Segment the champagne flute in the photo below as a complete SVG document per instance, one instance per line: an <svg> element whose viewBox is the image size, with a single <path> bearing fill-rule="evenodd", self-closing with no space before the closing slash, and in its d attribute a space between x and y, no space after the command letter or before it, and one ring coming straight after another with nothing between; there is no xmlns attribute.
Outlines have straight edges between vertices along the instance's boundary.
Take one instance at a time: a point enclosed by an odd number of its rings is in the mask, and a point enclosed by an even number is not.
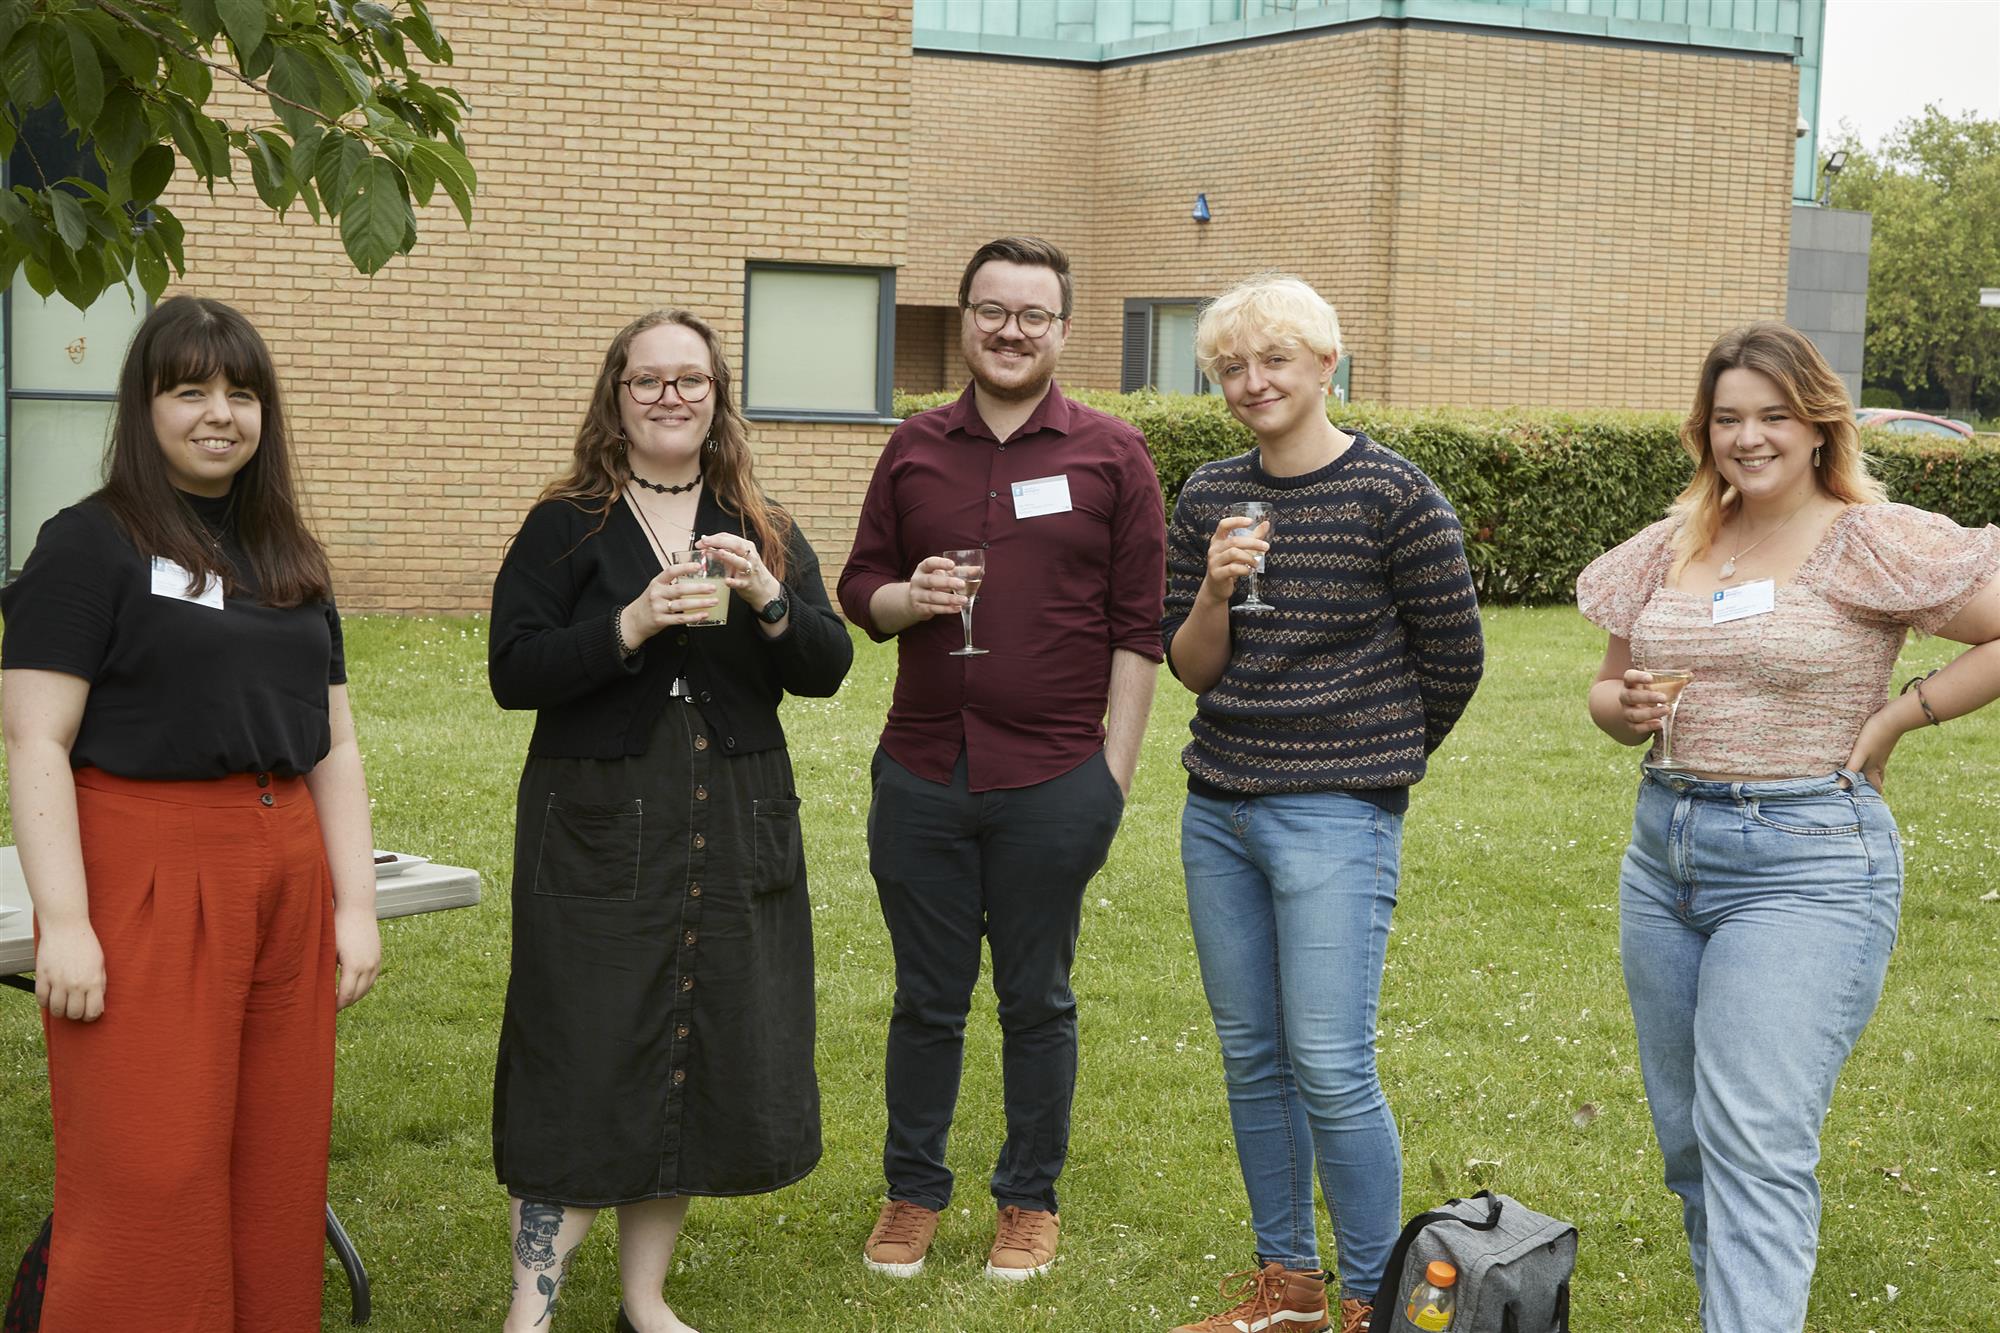
<svg viewBox="0 0 2000 1333"><path fill-rule="evenodd" d="M987 553L982 549L963 549L943 552L944 557L954 562L953 575L965 583L964 594L966 602L960 611L964 634L964 647L950 651L952 656L985 655L989 650L973 647L971 632L973 605L984 578Z"/></svg>
<svg viewBox="0 0 2000 1333"><path fill-rule="evenodd" d="M1228 509L1228 516L1249 518L1249 526L1234 530L1231 536L1257 536L1261 525L1263 539L1268 541L1275 530L1275 510L1266 502L1247 501L1233 504ZM1248 575L1248 593L1245 600L1235 605L1232 610L1239 612L1262 612L1276 609L1260 597L1257 577L1265 571L1265 555L1260 553L1255 556L1252 572Z"/></svg>
<svg viewBox="0 0 2000 1333"><path fill-rule="evenodd" d="M1651 677L1651 687L1667 697L1667 711L1663 718L1659 742L1654 752L1645 762L1646 767L1669 771L1684 771L1690 766L1672 757L1673 730L1678 708L1684 689L1693 680L1693 671L1682 668L1644 668Z"/></svg>

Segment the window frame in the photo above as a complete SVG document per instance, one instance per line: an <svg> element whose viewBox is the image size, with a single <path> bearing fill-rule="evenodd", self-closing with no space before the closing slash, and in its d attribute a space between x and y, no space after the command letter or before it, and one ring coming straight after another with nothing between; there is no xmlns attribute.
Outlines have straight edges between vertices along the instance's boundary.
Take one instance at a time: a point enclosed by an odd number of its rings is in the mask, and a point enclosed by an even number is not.
<svg viewBox="0 0 2000 1333"><path fill-rule="evenodd" d="M846 264L745 259L742 290L743 330L740 409L747 421L829 422L892 425L900 421L893 413L895 357L895 325L896 267L887 265ZM826 273L842 275L871 274L878 279L878 305L876 325L877 363L874 411L824 409L752 407L748 390L754 371L750 365L752 288L753 275L764 272Z"/></svg>
<svg viewBox="0 0 2000 1333"><path fill-rule="evenodd" d="M14 560L16 523L13 501L13 456L16 440L14 404L18 401L94 402L117 402L116 376L111 390L17 390L14 384L16 359L12 340L15 324L12 305L13 283L10 279L0 290L0 587L9 582L19 570ZM78 150L79 174L102 183L100 171L86 144ZM0 191L13 188L12 153L0 157ZM141 319L150 314L156 302L147 297ZM127 281L139 296L134 279L128 274ZM29 131L23 126L20 137L25 141ZM109 290L100 299L112 295Z"/></svg>
<svg viewBox="0 0 2000 1333"><path fill-rule="evenodd" d="M1199 313L1214 297L1160 297L1124 298L1121 338L1120 392L1126 393L1136 392L1150 386L1157 392L1189 394L1188 390L1162 389L1151 383L1152 360L1155 351L1153 330L1157 320L1156 309L1162 306L1191 306ZM1197 363L1193 368L1206 387L1192 395L1199 396L1219 392L1219 385L1207 378ZM1134 318L1143 316L1142 326L1134 324Z"/></svg>
<svg viewBox="0 0 2000 1333"><path fill-rule="evenodd" d="M15 403L34 401L116 403L118 396L116 388L106 391L16 389L14 383L15 358L12 337L15 327L11 283L0 294L0 360L4 360L4 376L0 376L0 394L4 394L4 436L0 438L0 513L6 520L0 527L0 586L10 581L20 570L12 555L16 549L13 495L13 456L17 441L15 426ZM149 314L153 303L149 301L145 306Z"/></svg>

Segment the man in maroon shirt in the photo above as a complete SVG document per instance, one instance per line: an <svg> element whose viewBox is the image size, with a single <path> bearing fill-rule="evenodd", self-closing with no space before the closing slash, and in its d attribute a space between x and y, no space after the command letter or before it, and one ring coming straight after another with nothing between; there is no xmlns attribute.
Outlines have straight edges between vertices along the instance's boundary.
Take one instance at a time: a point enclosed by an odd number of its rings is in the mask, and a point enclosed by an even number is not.
<svg viewBox="0 0 2000 1333"><path fill-rule="evenodd" d="M1075 1000L1069 984L1084 888L1106 859L1132 781L1161 656L1158 628L1164 595L1164 514L1156 473L1136 428L1064 398L1052 378L1069 328L1072 290L1067 256L1047 241L1013 236L980 247L960 283L961 346L973 383L956 402L910 418L891 435L871 482L838 592L844 612L878 641L897 635L900 671L873 768L869 859L895 954L897 985L886 1062L888 1200L863 1255L871 1270L904 1277L919 1272L954 1181L943 1160L959 1085L965 1021L980 967L980 937L990 940L1003 1048L1007 1136L990 1184L999 1211L987 1275L1019 1280L1047 1271L1058 1246L1055 1182L1065 1160L1077 1063ZM982 550L985 582L971 590L942 551ZM957 657L968 590L977 592L974 630L985 655Z"/></svg>

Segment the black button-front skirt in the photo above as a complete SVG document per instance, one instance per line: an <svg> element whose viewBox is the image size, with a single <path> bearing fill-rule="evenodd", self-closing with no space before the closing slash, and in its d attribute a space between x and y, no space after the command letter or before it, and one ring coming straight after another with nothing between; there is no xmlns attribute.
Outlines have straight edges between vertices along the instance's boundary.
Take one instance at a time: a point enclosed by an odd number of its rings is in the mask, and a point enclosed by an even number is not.
<svg viewBox="0 0 2000 1333"><path fill-rule="evenodd" d="M605 1206L673 1195L737 1195L771 1191L808 1174L821 1154L810 912L796 796L788 753L781 749L730 757L696 708L676 698L663 709L647 753L617 761L529 756L520 784L513 887L512 963L495 1078L493 1137L497 1177L514 1197L577 1206Z"/></svg>

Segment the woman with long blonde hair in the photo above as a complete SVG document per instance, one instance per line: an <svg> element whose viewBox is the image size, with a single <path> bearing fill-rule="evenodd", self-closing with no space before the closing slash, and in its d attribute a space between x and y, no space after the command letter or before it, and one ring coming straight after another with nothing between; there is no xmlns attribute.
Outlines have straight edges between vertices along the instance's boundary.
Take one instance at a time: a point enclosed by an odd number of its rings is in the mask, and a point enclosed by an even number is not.
<svg viewBox="0 0 2000 1333"><path fill-rule="evenodd" d="M1940 515L1889 502L1866 470L1844 386L1802 333L1765 321L1726 333L1708 353L1682 436L1697 473L1667 516L1597 560L1577 580L1578 608L1612 636L1588 702L1594 724L1627 746L1670 739L1648 757L1621 875L1621 948L1649 1104L1670 1188L1681 1197L1706 1333L1795 1333L1803 1327L1817 1244L1819 1134L1840 1069L1877 1005L1896 933L1902 887L1902 848L1882 791L1887 757L1905 732L1958 719L2000 696L2000 528L1966 530ZM1888 697L1888 680L1910 628L1974 645L1948 666Z"/></svg>
<svg viewBox="0 0 2000 1333"><path fill-rule="evenodd" d="M659 311L631 322L609 345L568 468L529 512L496 578L488 667L501 706L538 712L517 804L511 971L496 1074L493 1133L496 1173L510 1193L514 1288L505 1328L516 1333L547 1323L573 1256L598 1209L618 1208L622 1328L640 1333L684 1333L661 1294L689 1196L765 1193L803 1177L820 1157L811 927L796 788L777 710L784 693L831 696L845 676L853 652L802 531L759 487L723 346L708 324L686 311Z"/></svg>

